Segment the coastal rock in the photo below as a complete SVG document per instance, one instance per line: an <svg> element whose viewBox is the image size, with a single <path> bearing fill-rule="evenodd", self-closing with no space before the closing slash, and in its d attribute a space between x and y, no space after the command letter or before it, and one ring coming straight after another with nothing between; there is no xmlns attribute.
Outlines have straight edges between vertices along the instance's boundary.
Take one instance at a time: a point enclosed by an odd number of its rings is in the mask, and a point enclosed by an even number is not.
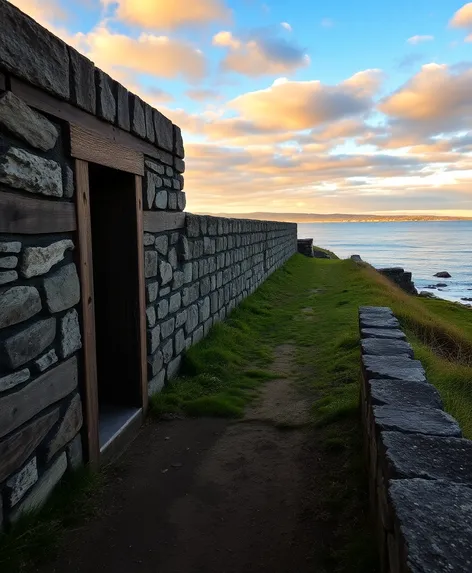
<svg viewBox="0 0 472 573"><path fill-rule="evenodd" d="M352 254L354 255L351 255L350 259L356 262L363 262L361 256L357 254Z"/></svg>
<svg viewBox="0 0 472 573"><path fill-rule="evenodd" d="M451 278L451 274L449 272L445 271L440 271L442 272L435 273L434 276L440 278Z"/></svg>
<svg viewBox="0 0 472 573"><path fill-rule="evenodd" d="M472 302L472 297L462 297L461 300L464 301L468 302Z"/></svg>
<svg viewBox="0 0 472 573"><path fill-rule="evenodd" d="M418 296L420 297L427 298L437 298L433 293L423 290L422 292L421 290Z"/></svg>

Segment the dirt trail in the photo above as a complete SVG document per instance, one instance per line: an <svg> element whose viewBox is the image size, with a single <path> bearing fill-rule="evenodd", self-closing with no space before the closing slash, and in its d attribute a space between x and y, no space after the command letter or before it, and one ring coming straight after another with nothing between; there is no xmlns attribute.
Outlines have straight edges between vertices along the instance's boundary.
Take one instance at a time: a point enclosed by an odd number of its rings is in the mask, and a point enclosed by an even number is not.
<svg viewBox="0 0 472 573"><path fill-rule="evenodd" d="M64 548L55 563L44 568L42 572L95 573L255 573L322 572L316 561L317 524L304 518L312 513L307 505L314 495L306 489L312 484L317 462L307 424L310 402L300 396L291 379L295 349L290 344L277 348L272 370L280 372L281 378L266 384L257 403L248 410L244 419L236 423L211 419L183 420L149 425L144 429L121 461L114 480L106 489L100 517L81 529L68 533Z"/></svg>

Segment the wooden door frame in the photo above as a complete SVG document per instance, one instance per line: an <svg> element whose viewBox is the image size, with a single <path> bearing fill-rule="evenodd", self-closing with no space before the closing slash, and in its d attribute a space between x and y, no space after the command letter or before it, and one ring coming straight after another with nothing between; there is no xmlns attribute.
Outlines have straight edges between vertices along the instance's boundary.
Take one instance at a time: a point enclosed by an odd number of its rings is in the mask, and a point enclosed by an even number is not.
<svg viewBox="0 0 472 573"><path fill-rule="evenodd" d="M84 408L86 429L86 439L85 450L88 463L93 467L97 467L100 462L99 421L95 324L95 308L93 284L93 262L91 228L89 173L89 162L76 156L75 160L76 204L81 292L84 366L83 373ZM134 190L136 205L136 248L138 280L138 326L140 397L141 406L144 417L148 407L146 329L144 265L142 177L144 158L141 153L142 164L136 169ZM101 162L99 154L95 163L111 167L109 161ZM123 171L131 172L129 161ZM114 169L119 169L118 165L113 165Z"/></svg>

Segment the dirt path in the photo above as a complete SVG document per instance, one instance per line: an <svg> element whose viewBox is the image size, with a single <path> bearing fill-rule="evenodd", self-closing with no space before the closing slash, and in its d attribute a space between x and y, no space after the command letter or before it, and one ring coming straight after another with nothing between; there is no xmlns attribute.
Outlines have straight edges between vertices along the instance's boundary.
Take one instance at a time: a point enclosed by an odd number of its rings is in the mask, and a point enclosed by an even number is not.
<svg viewBox="0 0 472 573"><path fill-rule="evenodd" d="M304 518L314 513L309 504L314 497L307 488L313 488L313 476L316 472L317 457L313 449L313 437L307 425L310 402L298 393L291 378L294 350L289 344L278 348L272 369L281 373L281 378L266 384L257 403L249 409L245 418L236 423L212 419L180 420L146 426L122 460L105 492L99 518L80 529L67 533L65 546L55 563L44 568L42 572L95 573L255 573L322 572L316 560L317 535L323 535L315 521Z"/></svg>

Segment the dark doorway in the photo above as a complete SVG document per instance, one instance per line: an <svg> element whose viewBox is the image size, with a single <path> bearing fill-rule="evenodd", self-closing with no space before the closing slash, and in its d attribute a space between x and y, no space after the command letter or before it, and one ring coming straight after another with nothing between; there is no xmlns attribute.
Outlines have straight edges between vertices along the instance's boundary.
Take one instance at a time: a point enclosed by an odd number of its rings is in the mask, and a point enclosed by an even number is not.
<svg viewBox="0 0 472 573"><path fill-rule="evenodd" d="M101 451L107 448L141 411L142 399L140 360L141 354L139 291L140 287L137 239L135 175L97 165L89 164L89 175L94 297L95 303L95 328L99 417L99 438Z"/></svg>

